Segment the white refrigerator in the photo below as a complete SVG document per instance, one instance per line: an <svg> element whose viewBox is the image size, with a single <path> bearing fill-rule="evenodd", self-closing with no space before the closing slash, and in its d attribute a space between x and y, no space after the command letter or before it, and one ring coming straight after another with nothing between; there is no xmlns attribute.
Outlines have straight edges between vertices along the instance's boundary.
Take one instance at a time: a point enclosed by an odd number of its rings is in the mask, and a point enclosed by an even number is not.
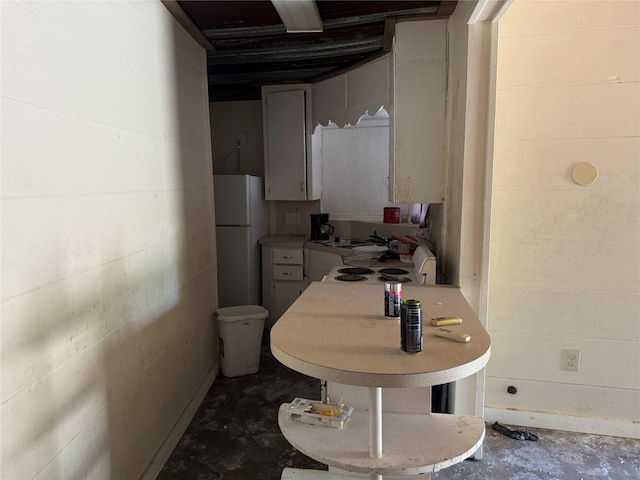
<svg viewBox="0 0 640 480"><path fill-rule="evenodd" d="M246 175L214 175L214 193L216 230L219 306L261 305L261 252L258 240L268 234L268 207L264 197L264 183L261 177Z"/></svg>

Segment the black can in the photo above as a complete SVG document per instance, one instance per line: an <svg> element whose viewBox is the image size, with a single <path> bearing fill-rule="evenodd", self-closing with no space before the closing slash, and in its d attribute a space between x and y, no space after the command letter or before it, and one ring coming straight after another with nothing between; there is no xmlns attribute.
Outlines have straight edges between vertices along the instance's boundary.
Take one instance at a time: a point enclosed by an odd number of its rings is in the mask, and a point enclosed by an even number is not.
<svg viewBox="0 0 640 480"><path fill-rule="evenodd" d="M386 319L399 319L401 315L401 305L402 301L401 282L385 281L384 288L385 301L384 314Z"/></svg>
<svg viewBox="0 0 640 480"><path fill-rule="evenodd" d="M401 335L401 350L408 353L420 353L422 350L422 312L420 300L408 299L402 302L401 309L401 319L400 323Z"/></svg>

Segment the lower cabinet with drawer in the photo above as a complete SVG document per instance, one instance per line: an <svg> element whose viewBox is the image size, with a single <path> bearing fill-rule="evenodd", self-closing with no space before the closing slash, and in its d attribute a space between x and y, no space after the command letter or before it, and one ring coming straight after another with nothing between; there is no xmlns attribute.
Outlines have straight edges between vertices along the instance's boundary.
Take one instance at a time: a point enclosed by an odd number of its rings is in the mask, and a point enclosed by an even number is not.
<svg viewBox="0 0 640 480"><path fill-rule="evenodd" d="M303 248L262 246L262 278L263 300L264 305L269 311L269 316L267 328L271 327L288 308L301 294L305 287L303 268Z"/></svg>

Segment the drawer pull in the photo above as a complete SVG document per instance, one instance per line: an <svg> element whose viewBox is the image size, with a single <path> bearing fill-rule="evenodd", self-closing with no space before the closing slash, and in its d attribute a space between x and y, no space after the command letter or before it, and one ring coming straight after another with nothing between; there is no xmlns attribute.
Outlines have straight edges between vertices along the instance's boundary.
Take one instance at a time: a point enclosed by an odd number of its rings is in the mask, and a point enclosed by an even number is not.
<svg viewBox="0 0 640 480"><path fill-rule="evenodd" d="M290 259L294 257L291 256L285 255L280 258L286 259Z"/></svg>
<svg viewBox="0 0 640 480"><path fill-rule="evenodd" d="M294 274L290 272L282 272L282 275L286 276L290 276Z"/></svg>

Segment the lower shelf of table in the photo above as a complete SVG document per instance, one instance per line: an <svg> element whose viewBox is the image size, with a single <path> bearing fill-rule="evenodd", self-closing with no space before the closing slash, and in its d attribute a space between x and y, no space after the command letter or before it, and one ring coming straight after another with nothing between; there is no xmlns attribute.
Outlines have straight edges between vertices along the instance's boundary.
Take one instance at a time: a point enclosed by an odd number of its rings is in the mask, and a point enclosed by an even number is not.
<svg viewBox="0 0 640 480"><path fill-rule="evenodd" d="M370 458L368 449L369 433L368 411L354 411L346 425L341 429L304 424L291 419L287 411L289 404L284 404L280 407L278 418L280 429L287 440L297 449L306 455L322 463L351 472L394 476L413 475L437 471L460 462L472 455L481 446L485 433L485 424L481 417L441 414L428 415L384 412L382 424L382 459Z"/></svg>
<svg viewBox="0 0 640 480"><path fill-rule="evenodd" d="M358 480L369 479L369 475L356 473L340 474L333 472L318 470L288 468L288 467L283 470L280 480ZM383 480L409 480L413 479L418 480L430 480L430 474L421 474L414 476L394 476L392 477L385 475Z"/></svg>

